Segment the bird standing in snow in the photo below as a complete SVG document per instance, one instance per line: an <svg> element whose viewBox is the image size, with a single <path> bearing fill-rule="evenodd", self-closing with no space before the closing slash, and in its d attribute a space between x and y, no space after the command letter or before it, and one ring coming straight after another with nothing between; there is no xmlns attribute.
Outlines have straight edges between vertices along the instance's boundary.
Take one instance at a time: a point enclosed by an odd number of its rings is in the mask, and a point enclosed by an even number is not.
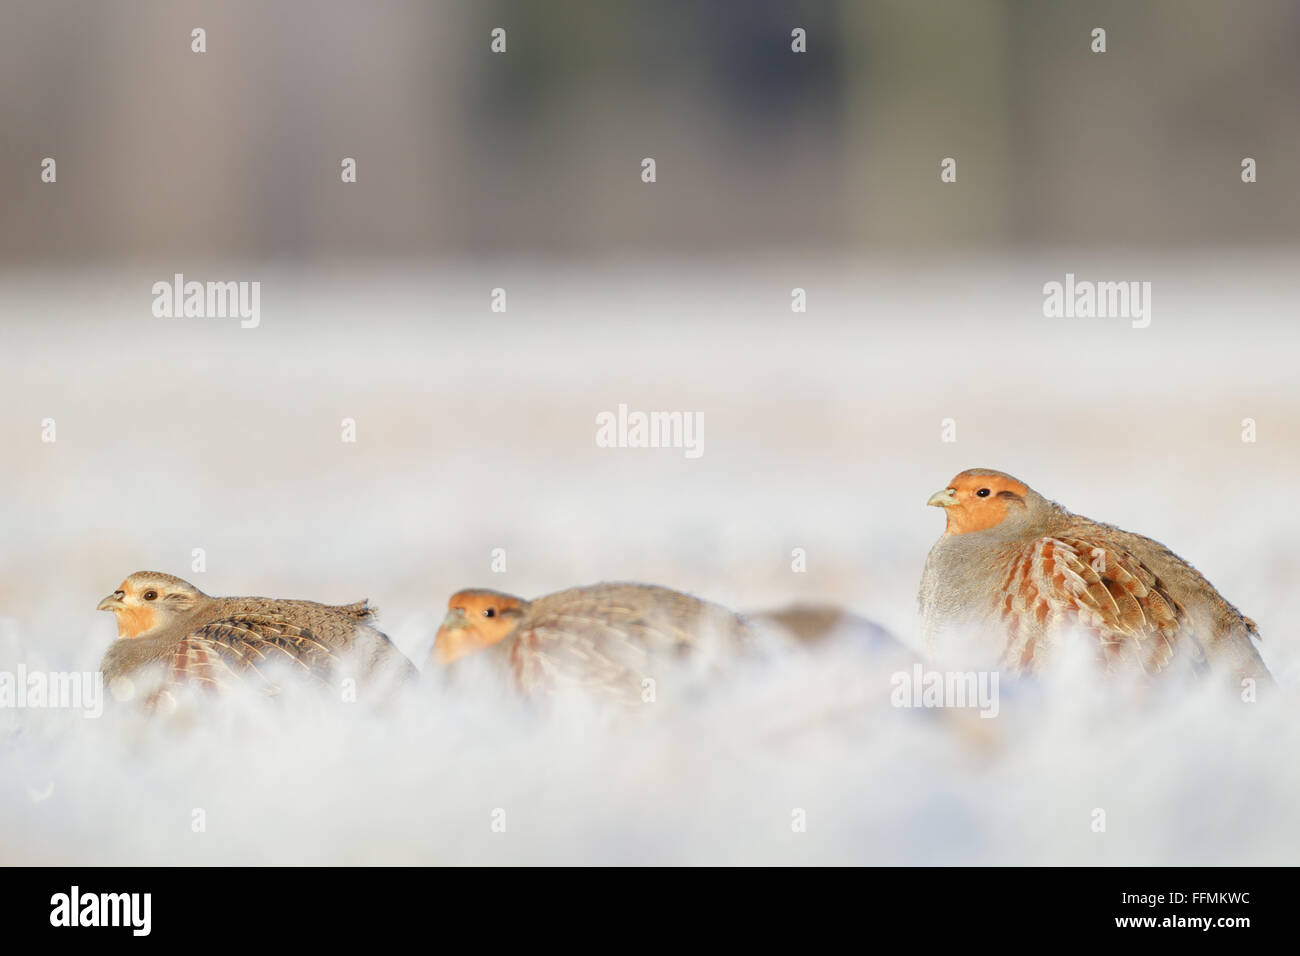
<svg viewBox="0 0 1300 956"><path fill-rule="evenodd" d="M1094 642L1098 659L1110 670L1128 669L1151 675L1176 664L1231 675L1237 682L1246 678L1269 680L1267 670L1253 643L1257 625L1224 599L1194 567L1154 540L1073 514L1006 473L973 468L958 475L927 503L944 509L947 529L928 555L918 596L927 646L934 655L979 648L996 653L1000 666L1020 673L1040 670L1064 635L1075 630Z"/></svg>
<svg viewBox="0 0 1300 956"><path fill-rule="evenodd" d="M474 589L457 592L448 601L449 610L434 642L433 664L444 665L493 646L506 654L516 688L527 696L548 694L571 687L631 705L643 701L647 682L674 661L692 655L727 654L743 645L748 634L743 618L725 608L658 586L622 583L606 583L570 589L530 601L491 590Z"/></svg>
<svg viewBox="0 0 1300 956"><path fill-rule="evenodd" d="M193 684L217 687L239 681L257 681L270 692L276 689L272 672L278 668L330 686L345 678L355 679L359 686L414 677L414 667L386 636L369 624L375 613L366 601L343 606L256 597L210 597L180 578L163 573L142 571L130 575L115 591L100 602L97 609L115 613L119 637L108 649L100 667L109 683L144 678L148 671L159 685Z"/></svg>

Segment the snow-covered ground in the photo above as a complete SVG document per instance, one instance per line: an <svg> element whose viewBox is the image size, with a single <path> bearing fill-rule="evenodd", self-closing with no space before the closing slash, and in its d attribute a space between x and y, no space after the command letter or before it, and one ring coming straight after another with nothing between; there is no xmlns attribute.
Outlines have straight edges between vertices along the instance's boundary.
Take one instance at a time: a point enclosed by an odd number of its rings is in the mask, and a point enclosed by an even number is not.
<svg viewBox="0 0 1300 956"><path fill-rule="evenodd" d="M111 709L97 721L66 710L0 709L0 863L379 862L1297 863L1300 728L1295 477L1300 468L1300 388L1294 372L1300 280L1292 253L1171 259L1085 253L950 263L822 261L804 256L706 263L481 262L379 269L351 262L320 272L235 264L186 277L262 281L260 327L241 330L236 319L154 319L150 286L181 266L5 275L0 283L0 475L0 671L93 669L114 631L95 603L138 568L174 572L211 593L375 601L385 630L421 667L450 592L481 585L531 596L602 579L643 579L750 611L794 600L833 601L885 624L915 647L915 592L923 560L943 521L924 500L967 466L999 467L1077 511L1157 538L1194 563L1259 626L1280 693L1250 708L1192 694L1096 695L1073 682L1004 690L1000 716L987 722L889 706L889 675L899 664L841 645L743 670L709 696L628 725L570 711L548 716L486 695L426 687L383 714L289 703L273 711L234 703L180 727ZM1042 317L1042 284L1079 278L1152 281L1152 323ZM691 460L679 449L598 448L595 417L618 408L702 412L704 455ZM791 288L807 289L808 313L790 312ZM507 313L489 311L494 287L507 290ZM805 551L807 572L791 571L793 549ZM341 441L343 419L355 420L356 442ZM941 441L943 419L955 420L956 442ZM1242 442L1243 419L1254 419L1257 441ZM492 571L493 549L504 549L507 571Z"/></svg>

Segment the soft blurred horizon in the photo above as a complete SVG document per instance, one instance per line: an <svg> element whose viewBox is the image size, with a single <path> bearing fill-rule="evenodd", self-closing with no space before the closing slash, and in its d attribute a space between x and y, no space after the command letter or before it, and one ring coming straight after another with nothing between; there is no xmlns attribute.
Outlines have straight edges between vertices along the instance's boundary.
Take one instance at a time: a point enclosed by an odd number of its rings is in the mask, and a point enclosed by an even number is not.
<svg viewBox="0 0 1300 956"><path fill-rule="evenodd" d="M771 248L837 253L1123 245L1137 247L1267 245L1300 237L1300 198L1288 173L1299 161L1300 5L1288 0L1169 0L1037 3L1020 0L753 2L743 0L382 2L323 10L305 0L107 4L86 0L9 2L0 44L0 264L141 260L415 258L522 256L740 255ZM659 181L647 186L638 178L643 157L655 157ZM957 159L957 183L939 183L940 160ZM357 159L358 182L340 183L342 158ZM1258 182L1240 182L1240 161L1257 159ZM58 184L39 180L44 157L57 160ZM1107 29L1107 53L1090 52L1090 31ZM507 30L507 53L489 51L492 28ZM190 52L193 27L207 30L207 53ZM807 30L808 53L790 51L794 27Z"/></svg>

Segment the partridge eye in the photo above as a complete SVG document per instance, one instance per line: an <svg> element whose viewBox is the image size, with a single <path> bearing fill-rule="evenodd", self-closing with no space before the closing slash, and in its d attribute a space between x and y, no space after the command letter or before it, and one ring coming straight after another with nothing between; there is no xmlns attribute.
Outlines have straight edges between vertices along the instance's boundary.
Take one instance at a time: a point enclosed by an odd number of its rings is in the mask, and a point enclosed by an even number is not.
<svg viewBox="0 0 1300 956"><path fill-rule="evenodd" d="M157 599L158 595L157 591L151 589L144 592L143 596L144 600L149 601L153 601Z"/></svg>
<svg viewBox="0 0 1300 956"><path fill-rule="evenodd" d="M991 493L990 489L986 488L980 488L976 493L978 497L988 497Z"/></svg>
<svg viewBox="0 0 1300 956"><path fill-rule="evenodd" d="M488 618L492 618L496 615L495 609L491 608L487 608L483 612L484 617Z"/></svg>

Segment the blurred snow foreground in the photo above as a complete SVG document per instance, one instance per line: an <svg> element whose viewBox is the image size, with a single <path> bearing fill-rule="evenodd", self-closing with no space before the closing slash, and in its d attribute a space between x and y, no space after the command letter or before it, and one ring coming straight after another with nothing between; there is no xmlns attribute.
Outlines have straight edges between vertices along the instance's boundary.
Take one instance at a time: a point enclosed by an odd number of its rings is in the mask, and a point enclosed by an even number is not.
<svg viewBox="0 0 1300 956"><path fill-rule="evenodd" d="M7 323L0 422L5 488L0 514L0 669L93 670L114 629L94 603L140 567L176 572L214 594L269 594L337 603L374 599L383 629L420 664L451 592L487 584L528 598L599 579L651 581L747 611L793 601L832 602L913 638L921 566L943 523L925 498L963 468L988 465L1015 474L1068 508L1156 538L1192 562L1260 628L1278 691L1249 706L1203 685L1162 684L1147 694L1098 685L1067 669L1027 684L1000 683L997 715L892 705L895 673L912 674L919 655L840 640L765 656L690 694L665 686L643 716L523 705L484 679L420 684L383 709L286 694L276 701L189 701L165 720L110 705L99 720L72 710L0 708L0 863L894 863L1275 864L1299 862L1300 663L1291 636L1300 613L1298 526L1287 493L1299 468L1295 251L1168 262L1140 254L1046 251L1011 268L1004 261L876 263L779 256L767 262L564 267L548 262L305 274L214 264L208 274L263 281L260 326L153 317L150 285L178 271L170 261L123 273L34 274L0 283L0 309L39 320ZM1156 305L1151 325L1043 316L1043 284L1067 274L1152 280ZM596 416L619 406L704 412L705 453L597 446ZM510 313L487 313L487 289L510 285ZM809 312L790 313L790 287L809 289ZM488 570L496 548L509 553L508 571ZM57 421L57 442L41 441L44 419ZM792 569L792 550L807 554L806 574Z"/></svg>
<svg viewBox="0 0 1300 956"><path fill-rule="evenodd" d="M669 673L656 702L629 716L572 696L540 705L507 694L484 654L450 680L432 672L390 700L343 703L287 687L278 698L196 695L164 715L110 702L99 720L73 710L0 710L3 731L0 863L85 864L583 864L1294 863L1300 769L1294 759L1298 711L1293 695L1261 693L1260 703L1243 705L1210 686L1170 682L1144 690L1099 682L1069 661L1034 682L1001 682L996 710L912 707L898 689L917 665L914 654L879 643L834 637L818 645L788 647L736 665L707 685L675 690Z"/></svg>

